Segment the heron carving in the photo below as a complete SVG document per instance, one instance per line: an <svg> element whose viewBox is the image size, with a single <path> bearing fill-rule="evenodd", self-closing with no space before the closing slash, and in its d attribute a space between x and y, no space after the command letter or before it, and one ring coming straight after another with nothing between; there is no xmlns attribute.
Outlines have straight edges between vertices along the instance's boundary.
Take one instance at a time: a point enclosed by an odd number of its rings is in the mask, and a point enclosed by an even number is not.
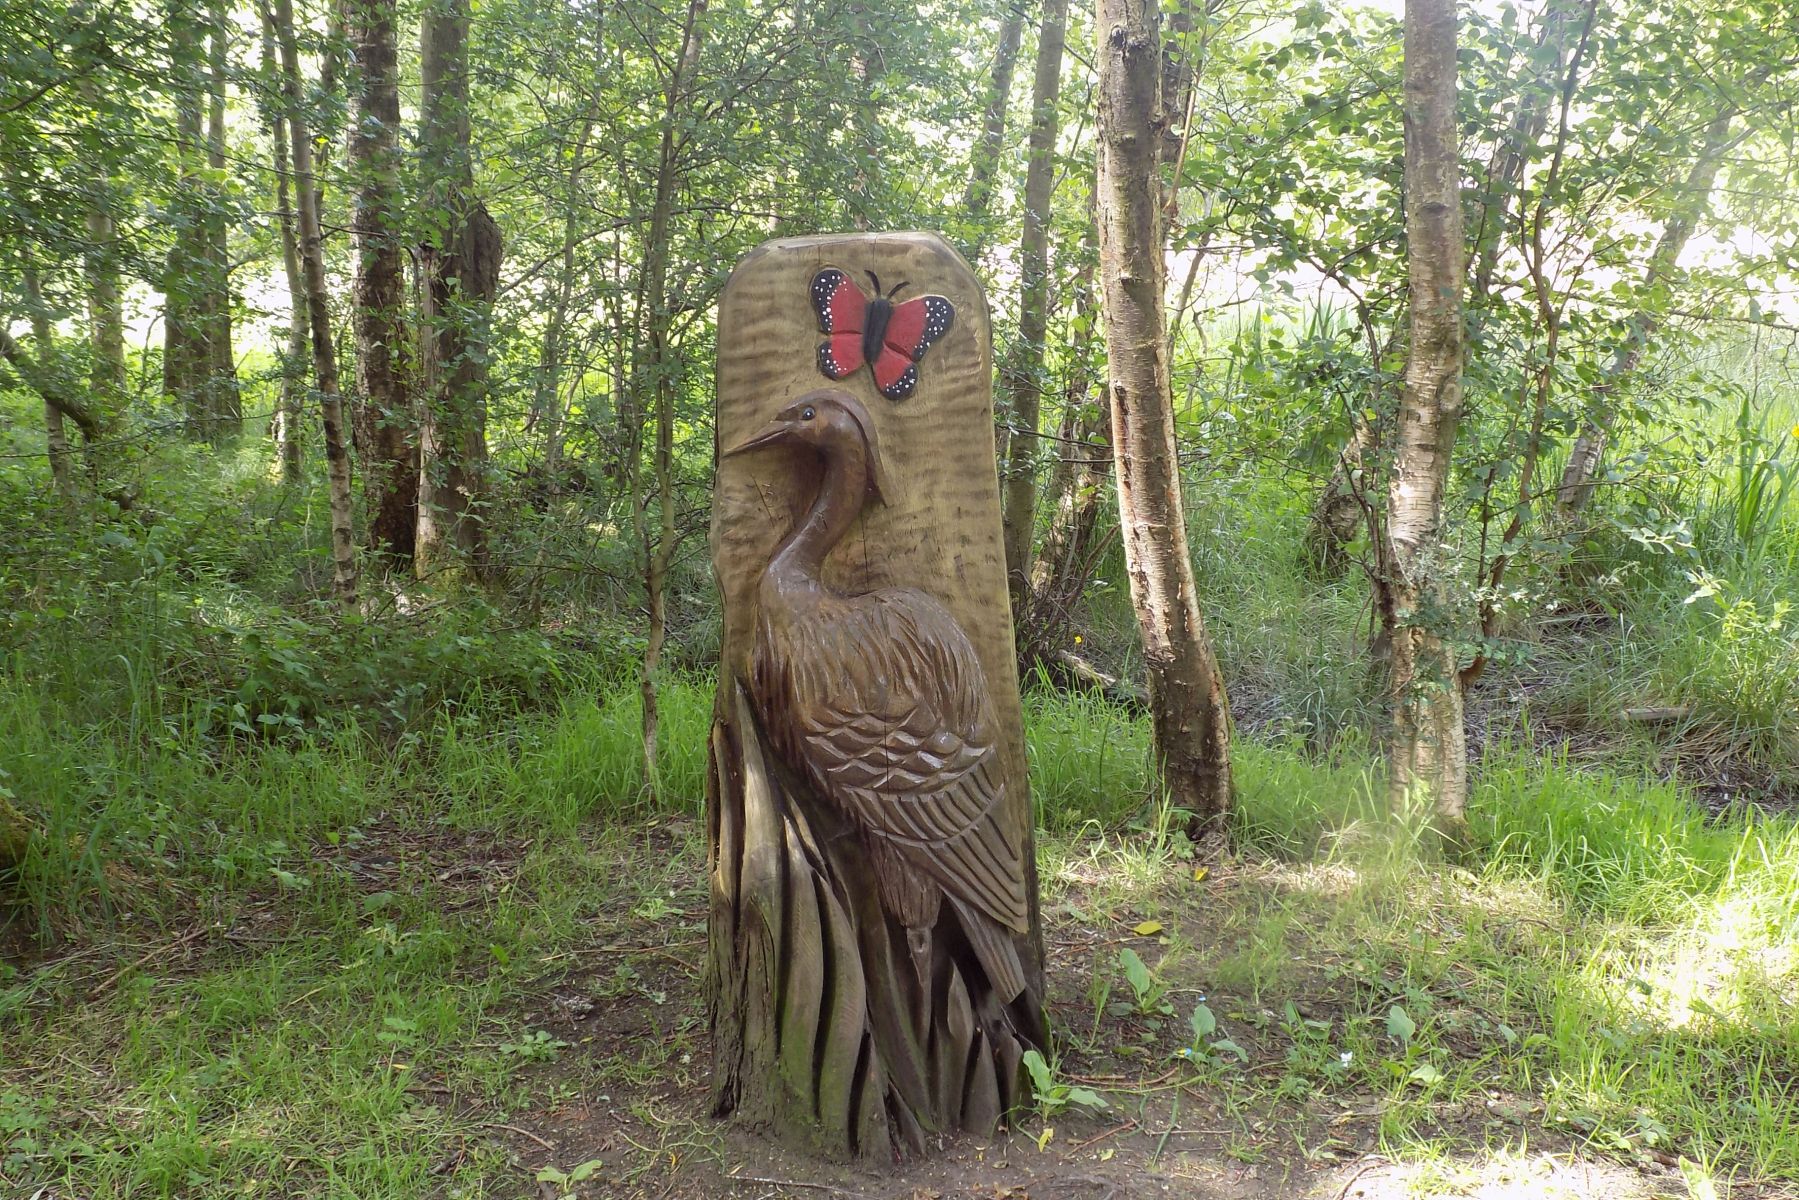
<svg viewBox="0 0 1799 1200"><path fill-rule="evenodd" d="M861 403L845 392L823 388L800 397L726 455L785 445L815 454L823 469L809 509L779 544L757 581L755 631L747 678L752 707L776 758L863 844L883 908L903 929L923 997L931 995L935 939L945 933L944 907L1001 1003L1014 1001L1027 986L1015 939L1029 931L1029 892L1021 852L1000 821L1006 789L995 712L979 658L968 636L941 601L919 589L890 586L848 595L822 581L825 559L868 505L883 502L883 477L873 423Z"/></svg>

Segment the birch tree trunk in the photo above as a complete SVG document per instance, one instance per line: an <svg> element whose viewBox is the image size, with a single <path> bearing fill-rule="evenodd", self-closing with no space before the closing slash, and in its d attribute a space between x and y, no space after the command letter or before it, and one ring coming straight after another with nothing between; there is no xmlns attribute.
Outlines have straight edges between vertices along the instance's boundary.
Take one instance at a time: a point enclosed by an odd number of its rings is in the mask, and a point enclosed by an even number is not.
<svg viewBox="0 0 1799 1200"><path fill-rule="evenodd" d="M1567 60L1579 0L1550 0L1537 40L1538 55L1526 58L1527 74L1519 79L1520 104L1488 160L1477 209L1478 217L1470 237L1472 272L1469 298L1472 340L1479 342L1483 308L1500 301L1493 284L1522 176L1544 134ZM1334 463L1309 517L1304 543L1308 563L1323 576L1334 577L1348 564L1344 549L1366 523L1367 498L1360 480L1365 465L1380 455L1381 430L1352 411L1348 441ZM1377 361L1391 354L1405 325L1397 321L1383 352L1377 338L1367 338ZM1384 388L1376 385L1369 409L1383 412ZM1594 0L1586 0L1587 21L1592 19Z"/></svg>
<svg viewBox="0 0 1799 1200"><path fill-rule="evenodd" d="M1594 490L1611 429L1611 397L1640 364L1661 321L1666 302L1655 300L1676 270L1681 253L1706 212L1712 190L1724 156L1735 140L1731 131L1737 110L1727 107L1707 127L1701 147L1646 268L1642 288L1645 300L1630 319L1623 342L1617 348L1589 399L1588 415L1571 451L1556 492L1557 515L1564 521L1570 520L1586 506Z"/></svg>
<svg viewBox="0 0 1799 1200"><path fill-rule="evenodd" d="M1011 433L1006 456L1003 519L1008 583L1012 612L1022 614L1028 605L1032 542L1035 526L1042 393L1049 308L1049 232L1055 176L1059 89L1066 27L1067 0L1044 0L1032 96L1032 115L1020 251L1020 328L1002 380Z"/></svg>
<svg viewBox="0 0 1799 1200"><path fill-rule="evenodd" d="M283 102L288 123L294 172L294 191L298 198L302 272L306 296L314 374L319 397L325 441L333 565L333 592L340 606L347 612L355 611L359 597L349 455L334 345L331 337L312 139L301 101L301 79L291 0L274 0L273 22L283 67Z"/></svg>
<svg viewBox="0 0 1799 1200"><path fill-rule="evenodd" d="M419 490L414 565L419 578L466 569L478 577L486 571L486 547L481 511L487 454L485 437L488 321L497 287L502 246L499 229L474 193L470 144L468 39L470 0L428 0L421 21L422 92L420 150L424 178L420 209L431 217L420 253L421 359L420 363Z"/></svg>
<svg viewBox="0 0 1799 1200"><path fill-rule="evenodd" d="M370 546L396 559L411 558L416 533L419 486L413 411L406 383L406 265L398 197L400 160L396 137L401 122L394 0L352 0L349 17L359 80L349 152L355 176L354 235L356 262L353 299L358 395L354 415L362 461Z"/></svg>
<svg viewBox="0 0 1799 1200"><path fill-rule="evenodd" d="M1447 591L1454 567L1444 539L1443 500L1462 403L1462 299L1464 252L1456 112L1456 18L1453 0L1406 0L1404 34L1405 170L1410 329L1407 366L1393 437L1393 457L1378 586L1386 594L1381 609L1390 639L1391 726L1387 752L1391 798L1400 808L1428 807L1442 837L1459 839L1464 821L1467 775L1463 708L1454 647L1448 637Z"/></svg>
<svg viewBox="0 0 1799 1200"><path fill-rule="evenodd" d="M1157 173L1160 81L1159 14L1151 0L1098 0L1098 185L1099 258L1109 371L1108 387L1120 518L1130 590L1142 637L1158 779L1169 801L1193 814L1190 831L1197 841L1220 833L1232 802L1228 703L1197 601L1180 490L1165 313L1164 214Z"/></svg>
<svg viewBox="0 0 1799 1200"><path fill-rule="evenodd" d="M638 478L638 454L632 457L634 530L644 555L648 632L640 673L641 727L645 784L653 796L660 793L657 746L659 719L656 674L666 637L666 579L676 540L675 503L672 481L675 375L679 368L669 346L671 318L666 299L672 216L680 142L677 120L684 89L698 67L706 0L690 0L683 28L681 46L666 83L657 176L649 230L640 316L646 327L634 387L639 396L652 391L655 398L654 476L660 523L658 536L652 539L648 527L647 500Z"/></svg>

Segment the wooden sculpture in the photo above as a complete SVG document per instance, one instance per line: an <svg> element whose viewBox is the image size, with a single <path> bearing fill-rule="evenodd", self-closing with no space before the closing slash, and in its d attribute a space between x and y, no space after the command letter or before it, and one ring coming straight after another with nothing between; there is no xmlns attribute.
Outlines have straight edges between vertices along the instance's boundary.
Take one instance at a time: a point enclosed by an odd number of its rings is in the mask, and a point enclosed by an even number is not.
<svg viewBox="0 0 1799 1200"><path fill-rule="evenodd" d="M717 1111L836 1155L884 1155L953 1128L989 1132L1017 1101L1023 1051L1044 1041L1035 872L994 471L985 308L977 284L954 251L924 234L770 242L737 268L720 309L719 462L712 537L726 624L708 796L712 850L711 978ZM871 321L830 303L852 271L886 274L942 287L916 331L870 300ZM862 338L854 364L845 348L841 386L820 389L818 332ZM925 371L917 368L927 346L942 339Z"/></svg>

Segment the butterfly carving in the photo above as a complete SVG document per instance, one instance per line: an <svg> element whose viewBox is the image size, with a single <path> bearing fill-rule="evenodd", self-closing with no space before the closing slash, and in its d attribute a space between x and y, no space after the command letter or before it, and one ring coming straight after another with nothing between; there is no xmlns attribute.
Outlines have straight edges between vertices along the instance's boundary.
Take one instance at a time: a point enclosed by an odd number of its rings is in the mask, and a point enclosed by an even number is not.
<svg viewBox="0 0 1799 1200"><path fill-rule="evenodd" d="M831 380L843 379L867 363L879 392L891 401L904 400L912 394L918 381L918 364L929 347L952 327L955 313L951 302L940 295L926 295L900 301L895 298L909 284L902 282L884 293L877 275L868 271L874 295L866 295L844 270L829 266L812 277L810 300L818 316L820 332L828 336L817 348L819 370Z"/></svg>

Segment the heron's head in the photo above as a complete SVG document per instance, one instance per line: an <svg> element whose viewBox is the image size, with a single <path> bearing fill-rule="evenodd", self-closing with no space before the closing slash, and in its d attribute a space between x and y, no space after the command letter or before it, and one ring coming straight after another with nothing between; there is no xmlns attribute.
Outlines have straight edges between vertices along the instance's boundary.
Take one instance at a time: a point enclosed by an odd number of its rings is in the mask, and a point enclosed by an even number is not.
<svg viewBox="0 0 1799 1200"><path fill-rule="evenodd" d="M805 393L782 409L754 435L721 453L727 457L774 445L809 447L827 460L851 465L860 462L866 470L870 495L884 501L884 482L873 420L859 400L841 390L825 388Z"/></svg>

